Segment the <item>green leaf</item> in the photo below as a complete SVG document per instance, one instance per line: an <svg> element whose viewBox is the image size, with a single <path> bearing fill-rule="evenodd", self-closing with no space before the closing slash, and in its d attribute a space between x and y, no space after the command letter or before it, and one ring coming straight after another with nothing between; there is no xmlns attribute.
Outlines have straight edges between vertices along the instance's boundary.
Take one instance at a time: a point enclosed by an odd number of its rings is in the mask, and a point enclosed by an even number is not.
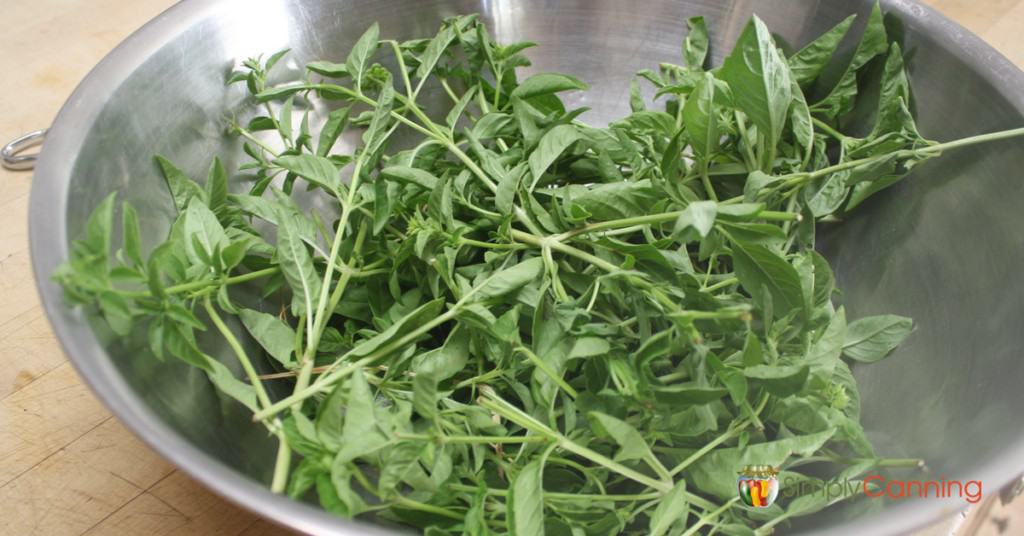
<svg viewBox="0 0 1024 536"><path fill-rule="evenodd" d="M534 257L507 268L496 272L474 289L474 297L479 300L501 297L517 290L528 284L539 280L544 270L543 260L539 257Z"/></svg>
<svg viewBox="0 0 1024 536"><path fill-rule="evenodd" d="M600 412L591 412L587 414L596 435L601 436L610 436L621 448L613 458L617 461L641 460L653 456L645 439L634 427L624 421Z"/></svg>
<svg viewBox="0 0 1024 536"><path fill-rule="evenodd" d="M610 351L611 346L607 339L598 337L581 337L576 340L569 354L569 359L593 357L606 355Z"/></svg>
<svg viewBox="0 0 1024 536"><path fill-rule="evenodd" d="M794 139L797 145L804 149L803 160L803 164L809 163L813 154L814 146L814 129L810 110L803 94L798 85L793 81L791 90L793 95L793 99L790 110L789 116Z"/></svg>
<svg viewBox="0 0 1024 536"><path fill-rule="evenodd" d="M417 328L428 320L434 318L444 305L444 299L436 299L422 305L406 315L386 329L378 334L361 342L346 354L346 358L358 358L367 356L394 339Z"/></svg>
<svg viewBox="0 0 1024 536"><path fill-rule="evenodd" d="M197 198L205 200L205 193L202 188L182 171L176 167L168 160L162 156L157 155L155 159L161 169L172 195L175 205L179 212L183 212L193 198Z"/></svg>
<svg viewBox="0 0 1024 536"><path fill-rule="evenodd" d="M521 82L511 94L512 98L527 99L539 96L548 95L564 91L575 90L585 90L588 86L580 80L568 75L556 73L540 73L532 76Z"/></svg>
<svg viewBox="0 0 1024 536"><path fill-rule="evenodd" d="M404 166L388 166L381 170L380 175L388 179L391 179L417 185L429 191L433 190L438 186L439 179L430 172L415 168Z"/></svg>
<svg viewBox="0 0 1024 536"><path fill-rule="evenodd" d="M390 220L393 207L393 201L388 191L389 183L379 178L373 183L374 193L374 207L372 232L374 236L378 235L388 224Z"/></svg>
<svg viewBox="0 0 1024 536"><path fill-rule="evenodd" d="M455 32L452 27L445 25L429 42L423 52L418 58L420 63L414 75L415 79L423 80L429 76L436 66L439 60L452 42L456 36Z"/></svg>
<svg viewBox="0 0 1024 536"><path fill-rule="evenodd" d="M375 406L374 397L366 380L361 370L353 374L347 382L348 388L340 443L341 447L336 456L334 463L340 463L339 459L346 462L370 453L382 447L388 441L377 427L377 421L374 410Z"/></svg>
<svg viewBox="0 0 1024 536"><path fill-rule="evenodd" d="M340 180L338 168L326 157L304 154L303 155L283 156L276 159L273 164L305 179L314 184L332 193L337 193L340 188Z"/></svg>
<svg viewBox="0 0 1024 536"><path fill-rule="evenodd" d="M743 369L744 375L748 378L760 381L771 394L781 397L790 396L802 391L810 370L810 366L784 365L757 365Z"/></svg>
<svg viewBox="0 0 1024 536"><path fill-rule="evenodd" d="M437 414L437 407L438 396L437 379L429 373L418 372L413 379L413 406L417 413L425 419L433 419Z"/></svg>
<svg viewBox="0 0 1024 536"><path fill-rule="evenodd" d="M857 93L857 72L872 59L888 50L887 36L882 15L879 4L877 2L872 10L862 37L849 64L838 82L826 97L812 106L812 110L821 112L831 118L835 118L844 115L852 109L854 100Z"/></svg>
<svg viewBox="0 0 1024 536"><path fill-rule="evenodd" d="M267 353L287 369L295 367L295 360L292 355L295 345L295 331L277 316L250 309L241 308L238 315L246 329Z"/></svg>
<svg viewBox="0 0 1024 536"><path fill-rule="evenodd" d="M407 476L416 464L422 450L422 445L417 442L401 442L390 449L384 461L378 485L378 489L386 499Z"/></svg>
<svg viewBox="0 0 1024 536"><path fill-rule="evenodd" d="M804 361L811 367L811 372L829 378L839 362L845 340L847 328L844 309L840 307L835 313L821 335L811 346Z"/></svg>
<svg viewBox="0 0 1024 536"><path fill-rule="evenodd" d="M141 267L145 264L142 259L140 232L137 214L134 208L125 201L122 205L122 229L123 249L127 257L136 267Z"/></svg>
<svg viewBox="0 0 1024 536"><path fill-rule="evenodd" d="M161 332L163 336L163 346L174 356L189 364L211 372L215 372L214 365L210 364L212 360L198 349L191 328L175 322L164 322Z"/></svg>
<svg viewBox="0 0 1024 536"><path fill-rule="evenodd" d="M656 194L649 181L604 183L583 189L581 193L571 193L579 190L570 190L571 195L567 196L566 201L577 205L591 214L594 220L601 221L626 218L648 214L650 205L656 200Z"/></svg>
<svg viewBox="0 0 1024 536"><path fill-rule="evenodd" d="M715 83L714 76L706 72L704 76L686 100L682 113L683 123L689 135L690 142L696 155L706 160L718 149L719 134L717 128L717 123L715 107Z"/></svg>
<svg viewBox="0 0 1024 536"><path fill-rule="evenodd" d="M719 400L728 393L727 389L689 385L674 385L665 387L657 387L653 389L653 393L659 405L674 407L682 407L707 404Z"/></svg>
<svg viewBox="0 0 1024 536"><path fill-rule="evenodd" d="M215 157L212 162L207 176L206 187L205 191L207 204L211 210L215 211L226 203L228 191L227 180L227 172L219 158Z"/></svg>
<svg viewBox="0 0 1024 536"><path fill-rule="evenodd" d="M649 536L665 536L674 525L687 526L687 518L689 514L689 506L685 479L680 479L669 493L660 500L649 520Z"/></svg>
<svg viewBox="0 0 1024 536"><path fill-rule="evenodd" d="M299 499L304 495L316 484L317 478L324 470L318 462L311 459L303 459L295 469L291 475L287 491L288 496L293 499Z"/></svg>
<svg viewBox="0 0 1024 536"><path fill-rule="evenodd" d="M774 147L781 136L792 97L792 84L787 64L780 54L768 29L757 16L753 16L751 22L747 25L729 56L725 60L720 71L720 77L729 84L736 106L741 109L767 138L769 147Z"/></svg>
<svg viewBox="0 0 1024 536"><path fill-rule="evenodd" d="M913 328L913 321L909 318L896 315L879 315L859 319L849 324L843 346L843 353L854 360L869 363L883 359L893 350L909 335Z"/></svg>
<svg viewBox="0 0 1024 536"><path fill-rule="evenodd" d="M348 123L350 111L350 107L345 107L331 111L328 118L321 130L318 141L316 155L322 157L326 157L346 127Z"/></svg>
<svg viewBox="0 0 1024 536"><path fill-rule="evenodd" d="M394 91L389 79L385 84L378 99L378 104L373 113L371 121L362 137L366 152L372 154L377 152L386 140L389 130L389 125L391 118L390 113L392 109L394 101Z"/></svg>
<svg viewBox="0 0 1024 536"><path fill-rule="evenodd" d="M306 67L309 70L326 77L340 79L348 76L349 73L347 65L326 61L314 61L307 64Z"/></svg>
<svg viewBox="0 0 1024 536"><path fill-rule="evenodd" d="M788 59L788 64L794 80L799 86L806 86L815 80L830 61L843 38L857 16L851 15L828 31L809 43Z"/></svg>
<svg viewBox="0 0 1024 536"><path fill-rule="evenodd" d="M270 72L277 63L287 54L292 50L289 48L285 48L272 54L267 60L264 66L264 71Z"/></svg>
<svg viewBox="0 0 1024 536"><path fill-rule="evenodd" d="M898 169L899 163L895 154L890 154L881 158L867 162L850 170L846 181L847 185L852 185L851 193L845 210L849 211L857 206L870 196L897 182L906 175Z"/></svg>
<svg viewBox="0 0 1024 536"><path fill-rule="evenodd" d="M633 112L643 111L647 108L642 97L637 79L634 78L630 83L630 107Z"/></svg>
<svg viewBox="0 0 1024 536"><path fill-rule="evenodd" d="M824 217L838 210L848 194L847 180L850 175L849 171L840 171L829 175L807 185L803 191L803 195L806 205L816 218Z"/></svg>
<svg viewBox="0 0 1024 536"><path fill-rule="evenodd" d="M459 120L462 116L466 108L475 96L476 92L476 86L466 91L456 104L448 113L445 120L446 124L450 129L454 129Z"/></svg>
<svg viewBox="0 0 1024 536"><path fill-rule="evenodd" d="M423 374L432 376L438 381L443 381L453 376L463 369L469 358L470 335L468 330L460 326L456 326L448 336L445 342L441 347L422 354L414 358L413 368L417 374Z"/></svg>
<svg viewBox="0 0 1024 536"><path fill-rule="evenodd" d="M879 97L878 113L875 125L869 138L878 138L889 132L898 132L902 130L904 116L902 109L906 102L910 102L910 88L900 49L898 43L892 43L886 60ZM917 134L915 127L913 134Z"/></svg>
<svg viewBox="0 0 1024 536"><path fill-rule="evenodd" d="M529 155L529 165L533 178L528 191L533 191L541 177L566 149L583 137L574 125L557 125L544 134L541 138L536 149Z"/></svg>
<svg viewBox="0 0 1024 536"><path fill-rule="evenodd" d="M721 499L730 499L736 496L736 472L743 467L750 465L767 465L778 467L792 455L807 456L814 454L834 435L835 429L823 432L787 438L774 441L746 445L744 448L721 448L713 450L693 464L687 473L690 478L689 484L707 493L713 494Z"/></svg>
<svg viewBox="0 0 1024 536"><path fill-rule="evenodd" d="M802 308L804 304L803 291L799 276L793 266L777 253L765 246L757 244L748 244L733 241L733 259L736 276L742 285L754 298L756 303L763 303L764 299L762 288L766 288L770 293L777 317L781 317L793 309Z"/></svg>
<svg viewBox="0 0 1024 536"><path fill-rule="evenodd" d="M379 26L375 21L358 40L353 47L348 56L346 62L346 69L348 73L352 78L356 85L357 90L361 90L363 85L366 72L369 68L372 57L376 51L379 43Z"/></svg>
<svg viewBox="0 0 1024 536"><path fill-rule="evenodd" d="M689 30L683 44L683 56L685 65L692 70L702 70L706 59L709 47L709 36L708 31L704 17L699 16L688 18L687 25Z"/></svg>
<svg viewBox="0 0 1024 536"><path fill-rule="evenodd" d="M363 499L351 486L352 471L349 468L348 462L340 461L337 457L331 465L331 469L330 480L333 485L334 491L340 501L346 508L348 514L342 514L349 517L353 517L366 510L367 506ZM320 480L318 478L318 488Z"/></svg>
<svg viewBox="0 0 1024 536"><path fill-rule="evenodd" d="M102 291L98 297L98 303L104 318L112 330L117 334L123 337L130 334L132 327L132 311L129 302L118 293L111 291Z"/></svg>
<svg viewBox="0 0 1024 536"><path fill-rule="evenodd" d="M206 364L209 368L207 375L210 380L219 391L227 395L233 399L241 403L253 412L257 411L259 407L255 390L252 385L237 378L234 375L225 365L214 359L207 359Z"/></svg>
<svg viewBox="0 0 1024 536"><path fill-rule="evenodd" d="M291 95L286 99L284 104L282 105L278 122L278 128L280 136L285 140L292 140L292 113L294 105L294 95Z"/></svg>
<svg viewBox="0 0 1024 536"><path fill-rule="evenodd" d="M292 292L292 311L297 315L312 314L319 301L322 283L321 278L314 267L312 259L304 243L300 237L293 219L284 214L280 214L277 237L277 260Z"/></svg>
<svg viewBox="0 0 1024 536"><path fill-rule="evenodd" d="M689 204L680 214L675 223L674 233L680 235L690 228L694 229L701 238L706 237L710 232L714 224L717 211L717 203L710 201L698 201Z"/></svg>
<svg viewBox="0 0 1024 536"><path fill-rule="evenodd" d="M199 198L192 198L184 213L184 234L192 239L185 242L186 251L190 260L195 264L209 264L208 260L204 262L204 257L208 258L214 251L227 245L228 240L223 228L213 213Z"/></svg>
<svg viewBox="0 0 1024 536"><path fill-rule="evenodd" d="M543 493L543 479L544 459L535 459L520 470L512 483L507 504L508 511L506 517L510 535L543 536L545 531Z"/></svg>

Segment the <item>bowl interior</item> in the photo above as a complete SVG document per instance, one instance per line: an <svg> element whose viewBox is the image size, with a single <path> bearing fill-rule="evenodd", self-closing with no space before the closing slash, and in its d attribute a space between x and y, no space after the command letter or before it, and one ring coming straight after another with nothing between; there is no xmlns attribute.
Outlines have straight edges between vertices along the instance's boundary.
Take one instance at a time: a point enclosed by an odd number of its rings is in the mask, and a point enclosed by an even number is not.
<svg viewBox="0 0 1024 536"><path fill-rule="evenodd" d="M752 13L757 13L791 51L854 12L866 15L869 2L790 0L712 2L658 0L637 4L608 0L320 1L276 0L258 3L186 3L169 11L122 46L84 83L58 120L36 179L42 183L33 196L33 236L37 273L44 276L66 256L67 241L78 236L88 215L103 197L115 189L142 214L143 239L152 245L164 236L175 211L152 156L162 153L193 176L203 177L213 155L221 155L229 169L245 160L237 140L225 134L226 118L248 114L241 87L224 88L226 76L241 59L290 47L292 51L274 75L282 81L298 78L303 63L314 59L343 60L351 44L371 22L379 21L383 36L401 39L433 34L443 16L479 11L501 41L533 40L541 45L530 51L531 72L556 71L575 74L593 88L569 104L592 108L583 119L598 124L628 113L629 81L636 70L678 59L687 16L705 15L713 37L712 62L718 65ZM914 317L917 330L895 354L877 365L854 368L862 388L863 422L881 455L924 457L935 474L948 478L983 479L988 493L1013 476L1009 471L1024 465L1016 408L1024 406L1024 360L1019 358L1024 333L1017 326L1024 313L1024 287L1014 279L1024 266L1024 213L1018 210L1022 154L1016 141L956 151L916 170L910 178L862 206L845 221L821 228L821 249L833 262L850 318L889 312ZM158 362L145 352L145 335L120 340L76 314L61 312L59 291L43 281L43 294L71 357L110 405L141 405L161 422L150 426L126 418L139 434L155 443L153 427L168 427L198 450L254 480L268 482L274 444L243 408L219 396L204 376L175 362ZM887 25L901 42L910 68L920 128L925 137L942 140L1022 125L1023 98L1009 90L1023 80L1018 71L958 27L912 3L889 2ZM927 520L962 501L911 501L862 517L859 522L894 529ZM833 527L860 511L821 514L804 523L806 529ZM103 376L88 371L112 364L117 374ZM319 103L313 113L315 127L327 111ZM220 491L237 498L227 483L212 483ZM227 348L217 355L232 363ZM189 469L187 457L175 459Z"/></svg>

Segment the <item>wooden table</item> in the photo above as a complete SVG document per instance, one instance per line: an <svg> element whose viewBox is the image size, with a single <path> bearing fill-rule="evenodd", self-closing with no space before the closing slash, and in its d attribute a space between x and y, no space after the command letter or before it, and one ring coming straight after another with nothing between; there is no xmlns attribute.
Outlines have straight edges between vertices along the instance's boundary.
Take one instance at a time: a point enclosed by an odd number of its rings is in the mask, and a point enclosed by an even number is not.
<svg viewBox="0 0 1024 536"><path fill-rule="evenodd" d="M216 497L151 451L113 418L80 381L55 340L40 305L32 278L27 240L28 202L31 174L0 170L0 506L0 535L187 534L193 536L229 534L280 534L288 532ZM49 125L64 100L90 68L127 35L173 3L167 0L93 0L85 3L66 0L10 0L3 6L6 23L0 39L0 111L0 142ZM931 0L931 4L983 37L1019 65L1024 65L1024 42L1019 35L1024 26L1024 0ZM984 515L968 521L974 533L986 535L1024 533L1024 498L1006 508L996 504Z"/></svg>

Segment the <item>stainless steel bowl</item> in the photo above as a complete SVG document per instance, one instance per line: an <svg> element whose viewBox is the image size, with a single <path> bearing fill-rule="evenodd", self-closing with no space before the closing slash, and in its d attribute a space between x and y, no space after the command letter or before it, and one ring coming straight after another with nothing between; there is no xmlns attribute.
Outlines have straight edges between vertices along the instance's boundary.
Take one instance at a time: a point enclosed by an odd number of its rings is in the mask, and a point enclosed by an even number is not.
<svg viewBox="0 0 1024 536"><path fill-rule="evenodd" d="M786 45L797 47L854 11L866 15L869 1L783 0L686 1L542 0L268 0L260 2L194 0L174 6L126 40L93 70L68 100L51 129L37 167L31 199L31 248L36 278L50 320L77 369L114 414L157 451L220 494L283 525L316 534L367 534L371 529L268 492L273 443L235 404L223 401L202 376L184 366L128 351L132 342L117 340L65 305L49 274L67 257L69 240L79 235L90 211L113 189L138 207L150 245L166 231L174 210L151 156L163 153L198 177L214 153L240 160L238 141L224 135L224 117L241 110L241 90L224 88L223 81L238 59L290 46L293 51L282 79L298 74L301 63L315 58L340 59L367 24L379 20L384 35L400 39L434 33L443 16L479 11L501 40L534 40L542 46L530 52L536 70L574 72L594 88L576 102L593 108L588 121L601 122L624 113L629 80L635 70L679 57L686 16L705 15L713 32L713 60L719 63L752 12L762 17ZM911 178L865 205L850 220L824 229L823 251L834 261L847 309L857 316L889 311L914 317L919 329L892 359L855 371L863 386L864 424L884 455L925 457L937 478L981 479L990 494L1024 470L1024 436L1019 411L1024 405L1024 330L1020 329L1024 311L1024 211L1020 210L1024 153L1018 140L960 150L916 170ZM923 134L940 140L1024 125L1024 74L972 34L915 1L883 1L888 25L907 51ZM802 529L839 534L899 534L966 506L960 498L905 501L859 517L827 512L804 524Z"/></svg>

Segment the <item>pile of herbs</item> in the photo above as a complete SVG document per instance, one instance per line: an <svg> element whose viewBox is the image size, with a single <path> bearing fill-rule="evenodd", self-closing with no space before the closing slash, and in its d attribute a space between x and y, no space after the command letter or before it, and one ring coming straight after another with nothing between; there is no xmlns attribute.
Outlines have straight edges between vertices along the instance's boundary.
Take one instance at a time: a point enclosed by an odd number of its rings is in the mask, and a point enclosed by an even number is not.
<svg viewBox="0 0 1024 536"><path fill-rule="evenodd" d="M246 84L258 114L244 125L231 122L249 157L235 180L216 157L202 186L165 159L158 158L178 214L166 239L144 256L136 211L121 205L120 247L111 255L115 193L99 205L57 276L70 303L96 307L116 334L146 331L155 358L175 357L203 370L223 393L245 405L280 444L271 488L297 498L312 496L335 514L417 527L430 534L694 534L751 534L830 505L822 494L802 496L759 510L737 504L736 475L748 463L782 467L781 479L851 478L902 461L879 459L860 426L858 392L847 361L872 362L886 357L911 330L911 319L890 315L851 319L833 304L834 278L827 261L814 250L815 222L856 206L945 149L1023 133L1013 130L941 144L922 138L908 109L910 91L898 44L889 44L877 5L844 72L826 88L819 79L853 21L852 16L794 54L783 53L761 20L753 17L720 68L706 70L709 41L703 18L690 19L681 62L641 71L632 87L631 114L605 127L586 126L558 95L587 88L575 77L547 72L519 79L530 43L497 44L476 16L448 18L435 37L401 42L380 39L376 24L358 40L344 63L312 62L300 82L270 87L266 77L285 53L246 61L230 82ZM870 63L884 64L873 127L863 138L840 132ZM196 332L212 330L238 361L223 364L197 343ZM312 102L325 100L334 110L315 134ZM265 386L271 381L293 384L293 394L274 401ZM420 103L428 92L448 99L443 110ZM306 210L293 195L316 196L318 210ZM339 153L341 135L357 139L356 149ZM638 82L653 84L654 103L644 101ZM240 296L256 291L263 299L244 307ZM270 363L279 373L259 375Z"/></svg>

